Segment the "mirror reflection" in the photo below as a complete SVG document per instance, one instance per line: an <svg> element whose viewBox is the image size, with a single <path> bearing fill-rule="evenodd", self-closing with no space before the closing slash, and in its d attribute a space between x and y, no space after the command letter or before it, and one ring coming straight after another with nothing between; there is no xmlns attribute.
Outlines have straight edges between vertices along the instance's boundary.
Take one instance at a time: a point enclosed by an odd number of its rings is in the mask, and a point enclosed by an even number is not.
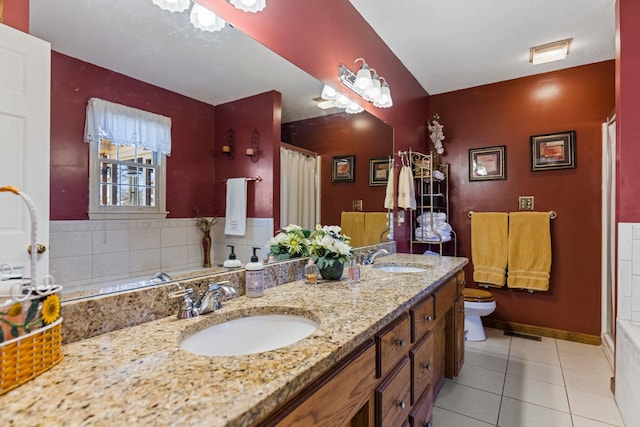
<svg viewBox="0 0 640 427"><path fill-rule="evenodd" d="M52 44L52 206L51 271L69 294L79 290L90 293L101 287L107 292L122 290L127 287L154 285L153 273L163 270L176 277L188 274L192 277L211 274L228 256L227 244L235 244L237 257L244 265L249 259L251 246L259 243L266 257L266 242L274 233L273 221L254 235L254 241L232 239L214 229L213 269L200 269L202 257L199 231L193 224L194 206L205 212L215 203L209 196L194 196L195 202L187 199L176 207L169 207L172 228L129 230L125 240L119 226L86 220L87 207L83 200L70 202L57 194L74 194L58 177L87 162L76 149L85 149L81 140L84 107L89 96L100 96L124 103L130 99L154 109L160 103L176 112L190 109L182 121L172 115L174 147L170 160L172 165L189 161L195 164L178 173L167 173L167 191L180 186L178 200L191 193L211 194L213 185L199 187L201 180L188 173L204 161L192 145L198 140L200 152L210 153L224 144L214 141L213 120L216 106L271 91L278 91L282 97L282 142L317 155L321 179L315 222L340 225L340 213L358 207L365 211L383 212L384 186L369 185L370 160L386 158L393 153L393 129L366 112L351 116L337 109L320 110L313 99L319 97L323 84L239 31L228 26L220 32L210 33L196 30L189 24L187 15L161 11L148 0L122 1L92 0L32 0L30 4L30 32ZM332 182L332 159L341 156L355 156L353 182ZM168 105L165 94L157 95L159 88L185 96L205 105ZM86 189L83 169L73 176L75 191L84 196ZM227 158L215 152L214 167ZM55 120L61 109L71 120ZM90 76L76 77L81 73L94 73L94 67L105 69ZM181 246L163 247L166 241L181 242ZM162 258L159 263L146 263L152 255ZM261 159L256 168L273 168ZM129 276L143 278L130 285ZM187 237L177 237L178 228ZM124 286L109 285L117 282L128 283Z"/></svg>

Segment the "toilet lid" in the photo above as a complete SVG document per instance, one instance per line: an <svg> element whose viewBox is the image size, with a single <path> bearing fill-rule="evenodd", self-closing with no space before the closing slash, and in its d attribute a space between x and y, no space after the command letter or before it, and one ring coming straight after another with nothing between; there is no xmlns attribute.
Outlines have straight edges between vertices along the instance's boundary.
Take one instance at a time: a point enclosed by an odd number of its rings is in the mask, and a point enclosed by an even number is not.
<svg viewBox="0 0 640 427"><path fill-rule="evenodd" d="M489 302L494 301L492 294L488 291L472 288L463 288L462 292L465 301L476 302Z"/></svg>

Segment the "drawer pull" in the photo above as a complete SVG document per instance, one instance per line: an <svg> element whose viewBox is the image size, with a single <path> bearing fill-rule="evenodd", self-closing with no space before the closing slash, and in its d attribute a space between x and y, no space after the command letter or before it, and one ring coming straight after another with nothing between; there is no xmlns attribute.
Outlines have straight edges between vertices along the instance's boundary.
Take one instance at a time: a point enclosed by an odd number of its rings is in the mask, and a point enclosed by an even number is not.
<svg viewBox="0 0 640 427"><path fill-rule="evenodd" d="M464 308L459 308L457 311L461 313L464 313Z"/></svg>
<svg viewBox="0 0 640 427"><path fill-rule="evenodd" d="M429 372L432 368L432 367L431 363L427 362L426 362L422 364L423 369L429 370Z"/></svg>
<svg viewBox="0 0 640 427"><path fill-rule="evenodd" d="M402 400L396 400L396 406L397 406L404 410L406 406L405 402Z"/></svg>
<svg viewBox="0 0 640 427"><path fill-rule="evenodd" d="M429 315L424 316L424 321L431 322L433 319L432 315L429 314Z"/></svg>
<svg viewBox="0 0 640 427"><path fill-rule="evenodd" d="M404 339L396 339L395 341L396 345L401 346L399 347L404 347L406 344L406 340Z"/></svg>
<svg viewBox="0 0 640 427"><path fill-rule="evenodd" d="M422 426L425 427L431 427L431 423L429 422L423 422Z"/></svg>
<svg viewBox="0 0 640 427"><path fill-rule="evenodd" d="M466 284L466 280L462 279L464 280L459 281L458 283L463 286L467 285Z"/></svg>

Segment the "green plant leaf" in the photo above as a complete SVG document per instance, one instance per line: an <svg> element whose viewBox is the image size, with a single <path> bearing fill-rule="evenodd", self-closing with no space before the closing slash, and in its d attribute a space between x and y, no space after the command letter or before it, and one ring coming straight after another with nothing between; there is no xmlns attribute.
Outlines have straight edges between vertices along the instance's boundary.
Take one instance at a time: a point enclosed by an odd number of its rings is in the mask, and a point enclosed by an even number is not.
<svg viewBox="0 0 640 427"><path fill-rule="evenodd" d="M17 338L19 335L18 327L16 326L12 326L10 329L11 335L15 338Z"/></svg>
<svg viewBox="0 0 640 427"><path fill-rule="evenodd" d="M0 343L5 341L4 330L2 329L0 329Z"/></svg>
<svg viewBox="0 0 640 427"><path fill-rule="evenodd" d="M39 300L32 300L31 304L29 307L24 323L27 324L31 322L36 316L38 312L38 308L40 303Z"/></svg>

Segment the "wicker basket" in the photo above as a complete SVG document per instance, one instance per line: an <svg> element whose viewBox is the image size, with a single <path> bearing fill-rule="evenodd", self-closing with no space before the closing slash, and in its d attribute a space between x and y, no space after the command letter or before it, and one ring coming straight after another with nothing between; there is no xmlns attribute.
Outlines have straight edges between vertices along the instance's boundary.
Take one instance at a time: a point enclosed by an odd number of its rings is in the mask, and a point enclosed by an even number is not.
<svg viewBox="0 0 640 427"><path fill-rule="evenodd" d="M0 395L8 392L43 373L61 361L63 357L61 346L61 328L63 319L59 318L52 324L25 335L0 344Z"/></svg>

